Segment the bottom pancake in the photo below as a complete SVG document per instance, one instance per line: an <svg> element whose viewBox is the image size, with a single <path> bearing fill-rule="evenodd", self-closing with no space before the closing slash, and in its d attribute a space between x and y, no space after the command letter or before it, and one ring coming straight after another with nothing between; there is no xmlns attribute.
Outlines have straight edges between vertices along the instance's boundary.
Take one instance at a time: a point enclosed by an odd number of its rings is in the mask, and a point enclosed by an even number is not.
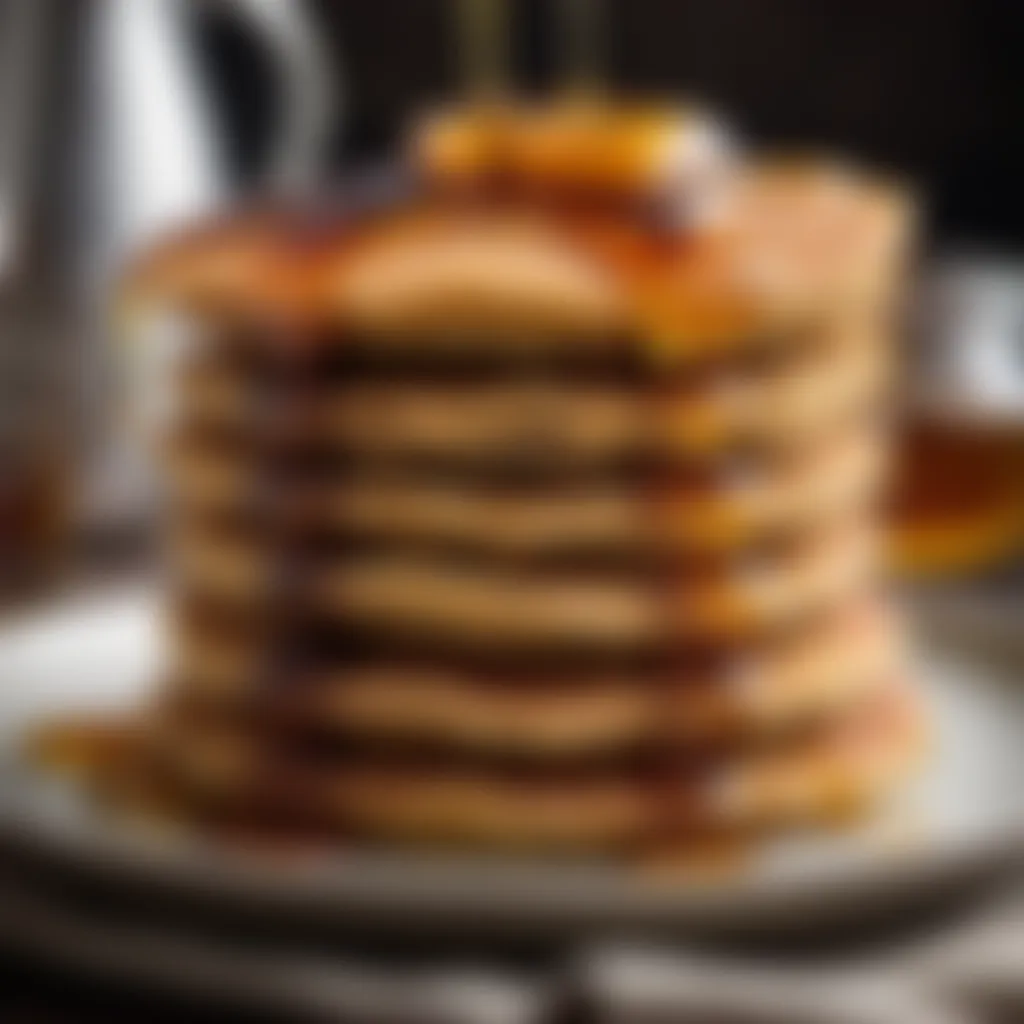
<svg viewBox="0 0 1024 1024"><path fill-rule="evenodd" d="M486 847L603 850L635 847L668 835L724 829L772 827L832 819L840 808L869 804L883 795L918 762L926 732L922 712L908 687L896 683L869 697L846 715L776 745L720 761L658 765L604 764L568 771L557 766L523 768L470 761L439 763L341 752L332 757L303 756L230 726L167 721L157 737L162 764L199 802L224 809L272 806L306 823L330 824L348 835L416 844L452 843Z"/></svg>

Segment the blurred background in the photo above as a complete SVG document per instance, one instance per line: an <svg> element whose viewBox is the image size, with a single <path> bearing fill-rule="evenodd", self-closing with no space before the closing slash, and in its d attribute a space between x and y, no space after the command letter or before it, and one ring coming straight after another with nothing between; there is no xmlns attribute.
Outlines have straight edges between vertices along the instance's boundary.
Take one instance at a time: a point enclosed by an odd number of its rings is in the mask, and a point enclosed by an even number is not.
<svg viewBox="0 0 1024 1024"><path fill-rule="evenodd" d="M460 90L460 55L451 0L0 0L0 604L10 616L149 571L151 514L147 462L134 415L155 399L161 369L146 351L123 356L109 295L124 262L175 225L253 196L327 187L346 171L385 161L414 114ZM1024 257L1024 4L1011 0L605 0L600 4L602 76L616 93L696 95L723 113L757 145L833 148L910 178L923 193L927 226L918 279L907 316L905 413L892 528L894 565L951 628L980 629L1024 650ZM555 5L548 0L512 0L508 44L511 78L526 92L557 84L562 53ZM530 1020L516 990L512 997L471 1020ZM106 1020L116 1013L94 990L73 990ZM39 1006L37 985L20 1006L34 1013ZM81 1019L65 1008L57 1020Z"/></svg>

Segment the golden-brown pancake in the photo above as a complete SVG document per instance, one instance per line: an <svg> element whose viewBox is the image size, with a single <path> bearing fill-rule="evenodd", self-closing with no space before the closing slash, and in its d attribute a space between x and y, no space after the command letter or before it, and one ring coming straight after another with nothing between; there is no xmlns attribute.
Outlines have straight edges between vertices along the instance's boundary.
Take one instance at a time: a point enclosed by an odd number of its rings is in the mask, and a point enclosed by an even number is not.
<svg viewBox="0 0 1024 1024"><path fill-rule="evenodd" d="M330 821L357 834L419 843L440 841L507 847L606 849L642 843L656 836L677 832L815 822L831 818L839 807L877 800L920 759L925 732L921 709L903 684L888 687L865 699L855 710L785 743L721 761L640 766L614 764L585 769L503 767L471 762L385 761L346 751L333 758L272 749L225 723L167 722L159 742L170 769L202 799L218 801L283 801L299 817Z"/></svg>
<svg viewBox="0 0 1024 1024"><path fill-rule="evenodd" d="M905 213L899 196L845 171L807 167L792 171L769 169L751 174L742 192L741 216L720 231L661 246L652 244L649 232L632 230L622 220L537 218L521 212L419 220L412 231L400 229L367 240L356 252L348 251L337 270L323 273L336 319L381 344L428 345L458 337L490 347L508 343L541 348L586 347L615 338L662 366L754 348L771 339L802 337L813 325L884 322L891 303L895 275L904 258Z"/></svg>
<svg viewBox="0 0 1024 1024"><path fill-rule="evenodd" d="M360 631L451 639L471 647L641 649L663 644L666 635L732 637L743 636L794 620L862 588L876 572L877 555L874 531L861 521L843 519L797 537L781 549L753 559L725 557L694 572L646 572L555 570L526 570L395 551L328 558L315 555L296 563L241 535L185 527L173 549L174 574L187 591L243 606L261 607L282 599Z"/></svg>
<svg viewBox="0 0 1024 1024"><path fill-rule="evenodd" d="M625 347L662 366L757 347L769 339L803 338L808 329L841 323L876 324L885 320L907 256L910 218L905 198L892 188L848 168L808 163L756 166L745 175L727 222L720 230L665 237L640 219L606 214L570 215L499 204L456 209L424 198L360 218L321 211L320 218L295 213L245 214L172 241L143 261L125 286L125 303L147 310L170 307L181 313L200 313L206 322L255 330L249 340L306 351L370 338L375 349L572 351Z"/></svg>
<svg viewBox="0 0 1024 1024"><path fill-rule="evenodd" d="M176 652L171 669L186 700L279 713L299 726L378 740L518 754L569 757L669 743L724 742L784 730L852 703L898 671L903 649L888 612L859 598L800 629L714 657L697 658L676 668L656 672L637 670L487 671L466 666L383 660L343 667L281 668L273 678L274 640L257 632L232 636L182 621L175 630Z"/></svg>
<svg viewBox="0 0 1024 1024"><path fill-rule="evenodd" d="M257 380L227 360L209 360L192 368L183 382L179 400L192 428L232 433L260 430L370 458L406 456L441 460L508 461L540 448L572 465L613 465L654 453L669 459L722 448L791 445L878 408L892 380L891 356L876 338L854 334L791 347L766 363L742 362L674 380L638 382L551 379L542 372L477 380L449 380L397 375L293 386Z"/></svg>
<svg viewBox="0 0 1024 1024"><path fill-rule="evenodd" d="M505 489L446 479L378 473L304 484L299 474L267 475L244 449L200 437L181 436L168 449L168 465L172 492L182 508L199 515L248 511L268 501L310 527L332 529L343 535L366 540L447 544L483 552L524 556L560 551L623 551L713 549L735 548L780 533L794 532L844 511L871 508L887 473L889 454L879 432L870 425L853 424L843 430L815 438L795 451L757 460L742 457L665 476L651 482L560 485Z"/></svg>

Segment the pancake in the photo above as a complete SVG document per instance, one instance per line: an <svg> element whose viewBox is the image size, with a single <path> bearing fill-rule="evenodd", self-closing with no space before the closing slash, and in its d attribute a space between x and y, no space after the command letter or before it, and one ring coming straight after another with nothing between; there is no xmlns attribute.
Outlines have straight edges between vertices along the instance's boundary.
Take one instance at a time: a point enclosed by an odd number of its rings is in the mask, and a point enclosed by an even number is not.
<svg viewBox="0 0 1024 1024"><path fill-rule="evenodd" d="M470 647L584 647L636 649L662 644L666 634L740 636L793 620L861 588L874 574L877 556L874 531L861 522L843 520L798 538L771 556L750 561L725 559L698 572L624 574L616 572L522 571L396 552L327 559L276 557L273 552L242 537L185 529L174 549L174 570L185 590L230 602L258 606L284 599L359 631L457 638Z"/></svg>
<svg viewBox="0 0 1024 1024"><path fill-rule="evenodd" d="M285 471L276 479L236 446L221 445L201 437L182 436L170 446L167 460L172 492L182 508L200 515L272 508L275 515L357 539L451 544L471 550L521 556L556 551L727 549L779 533L792 532L843 510L870 508L887 474L888 451L874 427L854 425L836 435L819 437L786 456L770 460L735 460L716 467L697 467L689 480L671 476L627 487L610 482L566 486L556 467L549 467L550 487L510 489L442 478L381 473L359 475L332 485L329 479L303 483L301 473Z"/></svg>
<svg viewBox="0 0 1024 1024"><path fill-rule="evenodd" d="M485 670L468 665L377 660L367 664L281 668L274 677L274 641L262 635L232 637L182 622L176 629L175 690L187 700L267 714L305 728L387 742L533 755L568 757L649 746L733 742L790 728L856 701L898 670L902 650L890 614L860 597L799 631L659 671Z"/></svg>
<svg viewBox="0 0 1024 1024"><path fill-rule="evenodd" d="M791 825L831 818L839 808L875 801L920 760L925 731L921 709L903 684L881 689L848 714L783 745L721 763L600 766L587 770L502 768L469 763L384 762L341 751L333 759L274 749L223 723L167 722L157 742L171 771L201 799L224 804L280 803L298 818L332 822L349 834L418 843L447 842L503 848L537 847L600 850L634 846L667 834L727 828Z"/></svg>
<svg viewBox="0 0 1024 1024"><path fill-rule="evenodd" d="M255 429L307 444L314 442L372 458L405 456L464 461L507 460L539 447L574 465L618 465L659 451L667 458L720 449L799 443L810 432L826 430L879 406L892 378L891 357L873 337L859 335L794 346L770 360L750 360L677 379L622 384L616 381L552 380L544 370L474 381L401 376L397 366L391 376L320 384L259 381L224 358L193 366L184 381L180 399L193 426L231 433Z"/></svg>
<svg viewBox="0 0 1024 1024"><path fill-rule="evenodd" d="M753 348L767 337L788 338L814 324L845 322L877 323L888 315L907 251L911 215L900 191L843 166L778 162L752 168L745 176L723 229L686 239L684 244L653 244L650 229L633 230L621 219L544 217L542 225L520 212L466 222L450 218L372 242L326 277L336 316L387 343L395 338L477 335L500 324L511 336L559 345L571 343L578 329L586 338L621 337L664 364Z"/></svg>
<svg viewBox="0 0 1024 1024"><path fill-rule="evenodd" d="M791 339L817 324L884 322L890 310L896 268L903 258L904 211L898 195L843 171L772 168L753 173L742 192L741 215L735 226L679 244L652 244L650 233L598 218L564 221L518 213L418 221L414 230L399 230L374 238L324 277L334 315L380 346L396 345L398 351L443 340L456 351L487 338L489 348L524 346L536 353L564 347L583 348L619 341L663 366L762 347L766 338Z"/></svg>
<svg viewBox="0 0 1024 1024"><path fill-rule="evenodd" d="M911 217L906 198L895 188L844 166L778 162L749 168L721 229L691 234L652 231L649 223L617 213L579 213L505 203L452 207L423 197L368 212L319 210L319 217L296 211L244 213L205 230L182 235L154 251L128 276L121 299L143 320L166 307L199 320L217 336L249 328L245 341L295 357L335 345L367 344L379 353L436 349L445 356L603 352L626 349L660 365L705 359L804 336L808 328L853 323L871 325L887 321L907 256Z"/></svg>

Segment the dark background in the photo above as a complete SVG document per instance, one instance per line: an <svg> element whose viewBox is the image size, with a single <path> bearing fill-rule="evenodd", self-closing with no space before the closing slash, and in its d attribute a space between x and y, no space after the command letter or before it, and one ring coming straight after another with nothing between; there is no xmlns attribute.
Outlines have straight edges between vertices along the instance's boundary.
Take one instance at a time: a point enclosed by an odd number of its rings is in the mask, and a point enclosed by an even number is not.
<svg viewBox="0 0 1024 1024"><path fill-rule="evenodd" d="M726 110L747 136L766 143L827 144L912 175L924 186L939 237L1024 251L1024 2L1020 0L603 0L604 62L608 82L621 92L695 94ZM452 0L294 0L307 3L335 50L346 108L331 147L335 165L386 153L412 112L458 89L458 57ZM264 68L225 15L205 15L206 62L228 107L235 161L243 168L257 160L265 139L266 113L273 91ZM557 4L552 0L510 0L515 80L525 89L540 89L557 80Z"/></svg>

